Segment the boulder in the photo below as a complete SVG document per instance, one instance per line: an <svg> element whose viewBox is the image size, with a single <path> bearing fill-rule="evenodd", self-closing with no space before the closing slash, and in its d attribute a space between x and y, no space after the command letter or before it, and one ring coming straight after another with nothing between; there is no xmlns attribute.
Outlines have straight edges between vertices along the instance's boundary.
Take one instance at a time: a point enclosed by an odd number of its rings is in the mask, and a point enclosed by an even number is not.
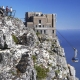
<svg viewBox="0 0 80 80"><path fill-rule="evenodd" d="M21 59L18 64L17 66L16 64L16 68L22 73L25 73L26 72L27 64L28 60L26 59L30 56L27 54L23 55L22 55Z"/></svg>

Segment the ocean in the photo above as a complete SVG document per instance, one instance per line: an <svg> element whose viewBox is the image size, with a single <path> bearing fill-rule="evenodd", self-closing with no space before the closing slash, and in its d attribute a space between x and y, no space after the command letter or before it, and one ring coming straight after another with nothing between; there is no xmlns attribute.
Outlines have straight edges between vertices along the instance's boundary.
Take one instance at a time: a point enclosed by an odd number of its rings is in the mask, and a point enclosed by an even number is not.
<svg viewBox="0 0 80 80"><path fill-rule="evenodd" d="M80 30L75 29L75 30L59 30L57 31L57 34L61 47L63 47L65 52L66 59L68 64L71 64L72 66L74 66L75 69L76 70L76 77L78 77L80 79L80 61L79 62L72 62L72 57L74 56L74 50L73 50L72 45L74 48L77 48L78 51L78 55L77 56L79 59L80 60ZM70 44L67 43L67 41L68 41ZM58 31L61 33L59 34ZM65 39L63 37L65 37ZM60 34L62 34L60 35ZM62 37L62 36L64 36ZM65 39L67 39L65 40ZM68 40L66 41L66 40ZM61 35L62 35L62 36Z"/></svg>

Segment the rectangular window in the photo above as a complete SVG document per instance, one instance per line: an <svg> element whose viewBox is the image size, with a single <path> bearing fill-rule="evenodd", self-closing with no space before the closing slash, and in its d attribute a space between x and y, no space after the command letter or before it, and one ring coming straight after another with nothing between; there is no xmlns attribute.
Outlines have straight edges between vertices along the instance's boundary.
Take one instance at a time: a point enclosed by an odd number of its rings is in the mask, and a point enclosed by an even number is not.
<svg viewBox="0 0 80 80"><path fill-rule="evenodd" d="M38 30L37 31L38 33Z"/></svg>
<svg viewBox="0 0 80 80"><path fill-rule="evenodd" d="M52 33L54 33L54 30L52 30Z"/></svg>
<svg viewBox="0 0 80 80"><path fill-rule="evenodd" d="M42 31L41 29L41 33L42 35Z"/></svg>
<svg viewBox="0 0 80 80"><path fill-rule="evenodd" d="M39 23L41 23L41 20L39 20Z"/></svg>
<svg viewBox="0 0 80 80"><path fill-rule="evenodd" d="M41 27L41 25L38 26Z"/></svg>
<svg viewBox="0 0 80 80"><path fill-rule="evenodd" d="M44 34L46 34L46 30L44 30Z"/></svg>
<svg viewBox="0 0 80 80"><path fill-rule="evenodd" d="M38 16L38 14L35 15Z"/></svg>

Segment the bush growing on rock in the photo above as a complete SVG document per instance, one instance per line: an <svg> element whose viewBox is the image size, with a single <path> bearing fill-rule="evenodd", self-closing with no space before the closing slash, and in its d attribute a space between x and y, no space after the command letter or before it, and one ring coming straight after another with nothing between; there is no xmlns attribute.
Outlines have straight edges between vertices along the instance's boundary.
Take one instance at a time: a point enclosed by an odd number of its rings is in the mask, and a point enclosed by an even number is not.
<svg viewBox="0 0 80 80"><path fill-rule="evenodd" d="M36 61L36 56L34 55L33 54L32 58L35 63Z"/></svg>
<svg viewBox="0 0 80 80"><path fill-rule="evenodd" d="M56 66L51 67L54 69L56 69Z"/></svg>
<svg viewBox="0 0 80 80"><path fill-rule="evenodd" d="M40 80L45 78L47 76L47 72L49 72L49 69L47 68L43 68L45 67L35 65L35 68L37 72L37 79L41 79Z"/></svg>
<svg viewBox="0 0 80 80"><path fill-rule="evenodd" d="M42 42L42 34L38 32L36 34L40 42Z"/></svg>
<svg viewBox="0 0 80 80"><path fill-rule="evenodd" d="M60 70L56 70L55 73L57 77L60 72Z"/></svg>
<svg viewBox="0 0 80 80"><path fill-rule="evenodd" d="M40 33L38 32L36 33L37 37Z"/></svg>
<svg viewBox="0 0 80 80"><path fill-rule="evenodd" d="M18 38L14 35L12 33L12 37L15 43L18 44L19 43Z"/></svg>
<svg viewBox="0 0 80 80"><path fill-rule="evenodd" d="M53 51L49 50L48 51L52 56L54 54Z"/></svg>
<svg viewBox="0 0 80 80"><path fill-rule="evenodd" d="M17 75L17 71L15 70L16 71L10 70L10 73L13 75Z"/></svg>
<svg viewBox="0 0 80 80"><path fill-rule="evenodd" d="M39 42L36 42L37 46L39 45Z"/></svg>

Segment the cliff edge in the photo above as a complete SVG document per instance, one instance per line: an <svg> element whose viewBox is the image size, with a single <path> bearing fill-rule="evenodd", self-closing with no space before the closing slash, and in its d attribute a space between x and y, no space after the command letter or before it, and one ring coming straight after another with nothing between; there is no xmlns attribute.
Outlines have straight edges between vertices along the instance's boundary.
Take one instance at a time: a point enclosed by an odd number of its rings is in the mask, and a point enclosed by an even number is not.
<svg viewBox="0 0 80 80"><path fill-rule="evenodd" d="M76 74L76 72L74 67L67 63L64 50L60 45L57 37L53 38L48 37L50 36L43 35L39 33L35 33L33 29L26 28L21 20L17 18L7 17L5 17L0 19L0 80L80 80L75 76Z"/></svg>

